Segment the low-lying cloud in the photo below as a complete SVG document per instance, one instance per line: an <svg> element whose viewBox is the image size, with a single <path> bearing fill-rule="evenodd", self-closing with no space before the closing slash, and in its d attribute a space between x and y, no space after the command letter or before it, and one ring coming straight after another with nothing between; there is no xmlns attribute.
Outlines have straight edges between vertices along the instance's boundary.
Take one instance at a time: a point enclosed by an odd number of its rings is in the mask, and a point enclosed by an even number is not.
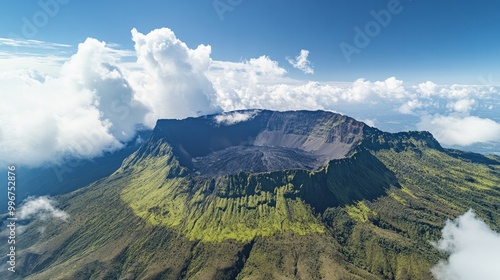
<svg viewBox="0 0 500 280"><path fill-rule="evenodd" d="M475 101L474 99L470 99L464 98L466 99L460 99L456 101L449 102L447 105L447 108L453 111L460 113L467 113L471 111L475 103Z"/></svg>
<svg viewBox="0 0 500 280"><path fill-rule="evenodd" d="M70 217L67 213L59 209L55 205L55 201L46 195L42 197L31 197L25 200L19 210L18 214L18 218L22 220L39 218L44 220L51 219L58 219L64 221L68 221Z"/></svg>
<svg viewBox="0 0 500 280"><path fill-rule="evenodd" d="M218 124L228 125L232 125L241 122L247 121L253 118L259 112L257 111L251 111L247 112L236 112L226 113L220 114L215 116L215 119Z"/></svg>
<svg viewBox="0 0 500 280"><path fill-rule="evenodd" d="M421 122L417 125L418 129L430 131L439 142L445 145L454 145L467 146L475 143L494 142L500 142L500 124L490 119L485 119L473 116L464 117L456 116L445 116L437 114L433 116L426 116L422 117Z"/></svg>
<svg viewBox="0 0 500 280"><path fill-rule="evenodd" d="M453 221L447 221L445 226L442 231L442 239L434 244L436 248L450 255L448 259L440 261L432 270L433 275L439 280L495 280L499 279L500 271L500 234L493 231L480 219L476 216L472 210L470 210Z"/></svg>

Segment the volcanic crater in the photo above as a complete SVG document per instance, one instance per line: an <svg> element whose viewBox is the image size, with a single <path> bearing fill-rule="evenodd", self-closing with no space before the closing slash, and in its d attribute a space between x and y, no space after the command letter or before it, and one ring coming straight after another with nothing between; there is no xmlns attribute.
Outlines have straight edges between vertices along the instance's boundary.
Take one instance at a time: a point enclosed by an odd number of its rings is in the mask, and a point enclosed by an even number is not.
<svg viewBox="0 0 500 280"><path fill-rule="evenodd" d="M186 167L196 174L202 176L217 176L235 174L242 172L256 173L278 171L293 169L318 170L330 160L348 157L362 137L363 131L366 125L351 118L336 113L320 111L275 112L264 110L246 110L232 112L222 116L231 119L233 113L246 118L242 121L229 123L220 120L219 115L210 115L204 118L190 118L183 120L159 120L155 129L155 136L164 138L171 146L174 154L182 166Z"/></svg>

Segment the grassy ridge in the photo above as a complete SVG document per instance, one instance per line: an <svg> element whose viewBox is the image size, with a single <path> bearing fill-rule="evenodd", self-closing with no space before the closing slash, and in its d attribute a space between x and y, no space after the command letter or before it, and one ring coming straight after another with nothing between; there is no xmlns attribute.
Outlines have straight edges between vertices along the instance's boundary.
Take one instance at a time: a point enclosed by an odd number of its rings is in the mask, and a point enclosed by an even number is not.
<svg viewBox="0 0 500 280"><path fill-rule="evenodd" d="M112 175L73 193L59 197L60 207L72 216L69 224L55 220L32 222L19 237L19 276L24 279L320 279L431 279L430 268L442 257L428 241L437 240L446 219L457 217L471 208L495 230L500 230L500 163L497 158L442 149L430 134L417 132L392 134L375 131L367 136L351 157L333 161L320 170L314 172L299 170L254 174L243 173L215 178L195 176L177 162L170 146L160 138L153 137L123 163L120 169Z"/></svg>
<svg viewBox="0 0 500 280"><path fill-rule="evenodd" d="M324 232L324 227L315 215L321 213L328 207L343 205L362 199L372 199L383 195L392 182L397 185L394 175L370 154L366 152L361 152L347 159L331 161L329 165L316 172L297 170L251 174L246 173L210 178L191 175L181 176L186 173L175 158L169 145L161 140L151 139L150 148L144 147L145 153L138 151L124 166L124 171L132 161L130 181L121 194L122 199L132 208L135 214L153 225L160 225L174 228L192 240L200 240L206 242L219 242L225 240L235 240L247 243L257 236L270 236L279 232L291 232L301 235Z"/></svg>
<svg viewBox="0 0 500 280"><path fill-rule="evenodd" d="M134 166L130 182L122 191L121 196L125 202L129 204L135 214L153 225L161 225L174 228L192 240L201 240L207 242L218 242L229 239L245 242L252 240L255 236L269 236L278 232L289 231L302 235L317 232L324 232L323 227L305 202L296 196L297 189L287 180L293 180L293 174L282 176L276 176L272 173L248 176L244 175L229 176L213 179L189 176L185 177L165 178L165 174L170 174L171 170L177 168L178 164L173 157L170 147L165 144L160 144L163 150L160 155L143 157L138 167Z"/></svg>
<svg viewBox="0 0 500 280"><path fill-rule="evenodd" d="M379 150L372 153L394 173L402 187L389 190L388 194L373 201L365 201L343 207L329 208L322 217L332 230L332 234L341 245L348 258L359 267L388 279L431 279L430 269L442 256L429 243L440 238L442 228L446 219L456 217L471 208L494 229L498 230L500 225L500 162L491 161L489 165L458 159L443 151L421 146L402 149L392 148Z"/></svg>

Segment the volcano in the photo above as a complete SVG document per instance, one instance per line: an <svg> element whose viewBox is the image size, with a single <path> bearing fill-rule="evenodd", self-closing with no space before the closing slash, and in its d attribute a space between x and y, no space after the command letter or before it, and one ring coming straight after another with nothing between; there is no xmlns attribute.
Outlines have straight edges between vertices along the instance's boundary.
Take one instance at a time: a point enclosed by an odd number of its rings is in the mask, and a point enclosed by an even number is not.
<svg viewBox="0 0 500 280"><path fill-rule="evenodd" d="M15 276L21 279L432 279L431 268L443 257L429 242L439 239L445 219L457 217L472 207L494 229L500 228L500 159L496 156L488 156L443 148L430 133L417 131L394 133L384 132L349 117L326 111L291 111L245 110L178 120L159 120L150 136L111 174L71 193L56 197L59 207L70 215L70 220L34 220L25 225L23 233L18 235L18 269Z"/></svg>

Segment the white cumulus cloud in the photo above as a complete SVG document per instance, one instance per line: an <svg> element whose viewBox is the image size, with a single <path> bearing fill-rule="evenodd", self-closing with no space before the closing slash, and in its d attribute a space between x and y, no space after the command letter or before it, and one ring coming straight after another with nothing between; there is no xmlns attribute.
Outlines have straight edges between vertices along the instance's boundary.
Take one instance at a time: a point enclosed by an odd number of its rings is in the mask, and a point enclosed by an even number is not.
<svg viewBox="0 0 500 280"><path fill-rule="evenodd" d="M135 48L138 66L142 68L142 71L134 72L130 77L130 81L137 92L137 98L150 109L145 122L151 127L160 118L183 118L210 113L219 112L220 108L214 104L216 92L205 74L211 63L210 55L211 51L211 46L200 45L195 49L191 49L176 37L173 31L167 28L153 30L146 35L132 29L132 39L135 43Z"/></svg>
<svg viewBox="0 0 500 280"><path fill-rule="evenodd" d="M38 165L60 161L67 157L89 158L101 155L104 151L112 151L122 147L122 142L130 140L134 136L136 127L142 124L147 108L135 99L133 91L117 64L117 60L105 43L94 39L89 39L80 44L76 53L72 56L60 67L58 76L47 75L42 79L29 75L25 75L23 71L15 72L11 75L0 76L2 103L0 103L0 160L18 164Z"/></svg>
<svg viewBox="0 0 500 280"><path fill-rule="evenodd" d="M41 55L49 67L39 67L43 60L26 57L0 57L1 61L14 67L9 70L0 68L0 157L0 162L36 166L58 162L71 158L92 158L121 148L124 143L132 139L138 129L145 126L151 128L159 118L182 118L221 111L215 103L215 90L205 74L211 62L209 46L201 45L191 50L168 29L155 30L145 36L134 29L132 35L136 48L134 52L113 49L104 42L91 38L80 44L75 54L66 58ZM137 62L121 61L132 54L137 56ZM28 68L31 63L36 69Z"/></svg>
<svg viewBox="0 0 500 280"><path fill-rule="evenodd" d="M418 92L420 92L423 97L427 97L428 98L432 96L432 95L436 93L438 86L434 83L430 81L425 81L427 82L421 83L419 84L417 88Z"/></svg>
<svg viewBox="0 0 500 280"><path fill-rule="evenodd" d="M476 216L472 210L470 210L453 221L447 221L445 226L442 231L442 239L434 244L438 249L450 255L447 260L440 261L432 270L433 275L439 280L495 280L499 279L500 273L500 234L493 231L481 220Z"/></svg>
<svg viewBox="0 0 500 280"><path fill-rule="evenodd" d="M437 114L433 116L423 116L417 126L421 130L425 130L430 131L439 142L446 145L454 145L467 146L475 143L494 142L500 142L500 124L490 119L473 116L464 117L452 116L445 116Z"/></svg>
<svg viewBox="0 0 500 280"><path fill-rule="evenodd" d="M135 99L134 92L129 83L118 66L115 57L111 54L112 50L106 47L106 43L90 38L78 47L78 53L71 58L62 68L63 74L75 88L76 92L88 91L92 92L93 104L100 113L100 119L109 124L108 132L121 142L130 140L135 134L135 126L141 124L147 112L147 108Z"/></svg>
<svg viewBox="0 0 500 280"><path fill-rule="evenodd" d="M347 101L352 102L372 102L378 99L387 99L393 101L402 99L408 96L409 94L408 90L404 86L402 80L398 80L394 77L390 77L383 81L370 82L364 79L358 79L352 83L352 85L346 88L341 95L341 98Z"/></svg>
<svg viewBox="0 0 500 280"><path fill-rule="evenodd" d="M464 98L466 99L462 99L455 101L450 102L447 104L447 108L456 112L463 113L467 113L472 110L473 105L476 103L474 99L470 99Z"/></svg>
<svg viewBox="0 0 500 280"><path fill-rule="evenodd" d="M307 50L302 49L299 55L294 58L296 59L287 58L287 60L293 67L302 71L306 74L314 74L314 71L310 64L311 64L309 60L308 59L309 51Z"/></svg>

